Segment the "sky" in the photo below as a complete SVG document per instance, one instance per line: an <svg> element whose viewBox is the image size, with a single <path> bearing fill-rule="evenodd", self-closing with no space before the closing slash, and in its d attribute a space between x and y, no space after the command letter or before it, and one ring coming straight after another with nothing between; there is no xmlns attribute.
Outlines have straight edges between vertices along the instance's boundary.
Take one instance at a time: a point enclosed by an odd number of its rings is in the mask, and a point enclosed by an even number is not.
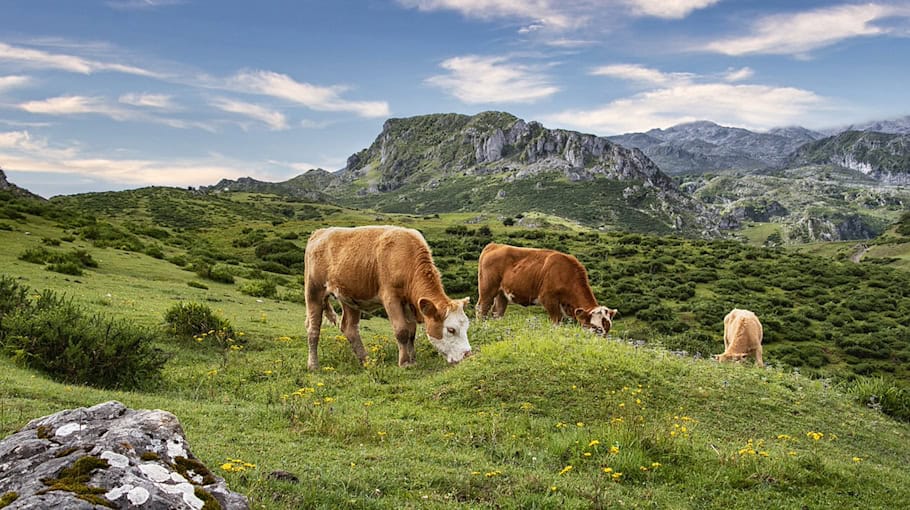
<svg viewBox="0 0 910 510"><path fill-rule="evenodd" d="M279 182L313 169L340 170L349 156L371 144L388 118L452 112L473 114L489 110L506 111L531 122L606 136L702 120L759 131L793 125L820 129L910 114L910 0L859 2L796 0L256 0L0 0L0 165L11 182L44 196L156 186L199 186L244 176Z"/></svg>

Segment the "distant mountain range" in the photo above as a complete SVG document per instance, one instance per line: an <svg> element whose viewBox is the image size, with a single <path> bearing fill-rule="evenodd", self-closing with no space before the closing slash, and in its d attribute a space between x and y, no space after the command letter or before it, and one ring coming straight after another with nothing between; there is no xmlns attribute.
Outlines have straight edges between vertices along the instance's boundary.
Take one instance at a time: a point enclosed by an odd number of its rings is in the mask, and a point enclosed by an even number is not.
<svg viewBox="0 0 910 510"><path fill-rule="evenodd" d="M630 147L638 148L651 158L663 171L671 175L686 173L747 172L752 173L792 166L795 160L790 155L806 144L841 134L847 131L872 131L890 134L910 134L910 115L896 119L864 123L841 128L816 131L797 126L772 129L764 133L754 132L746 129L721 126L709 121L701 121L682 124L665 129L653 129L643 133L630 133L608 137L612 141ZM841 142L835 139L834 145Z"/></svg>
<svg viewBox="0 0 910 510"><path fill-rule="evenodd" d="M660 168L670 174L715 172L725 170L753 171L777 167L786 161L789 154L803 144L825 137L820 133L798 127L780 128L762 134L740 128L723 127L708 120L682 124L665 129L653 129L643 133L631 133L607 138L622 145L638 148L655 161Z"/></svg>
<svg viewBox="0 0 910 510"><path fill-rule="evenodd" d="M843 132L837 135L805 144L788 157L787 166L821 165L830 164L858 171L870 176L883 183L899 185L910 185L910 134L892 134L870 131L851 131Z"/></svg>

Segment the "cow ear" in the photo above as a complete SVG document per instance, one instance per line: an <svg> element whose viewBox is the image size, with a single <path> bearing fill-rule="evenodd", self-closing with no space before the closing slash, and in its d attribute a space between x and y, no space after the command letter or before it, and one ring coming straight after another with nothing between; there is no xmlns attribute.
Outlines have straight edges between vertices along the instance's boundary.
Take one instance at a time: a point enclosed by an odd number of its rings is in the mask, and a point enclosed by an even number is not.
<svg viewBox="0 0 910 510"><path fill-rule="evenodd" d="M574 315L577 320L581 320L589 318L589 314L582 308L576 308L574 312Z"/></svg>
<svg viewBox="0 0 910 510"><path fill-rule="evenodd" d="M437 317L437 308L430 299L424 298L420 298L418 301L418 307L422 315L426 317Z"/></svg>
<svg viewBox="0 0 910 510"><path fill-rule="evenodd" d="M465 306L469 304L470 302L470 297L466 297L461 300L463 302L463 306Z"/></svg>
<svg viewBox="0 0 910 510"><path fill-rule="evenodd" d="M608 309L608 315L611 320L612 320L614 316L618 313L618 309Z"/></svg>

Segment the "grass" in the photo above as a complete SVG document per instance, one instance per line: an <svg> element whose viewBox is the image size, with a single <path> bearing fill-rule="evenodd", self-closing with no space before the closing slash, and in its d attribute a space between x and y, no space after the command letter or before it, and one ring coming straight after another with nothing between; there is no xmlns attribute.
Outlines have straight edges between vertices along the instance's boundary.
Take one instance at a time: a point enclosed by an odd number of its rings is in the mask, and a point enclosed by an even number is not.
<svg viewBox="0 0 910 510"><path fill-rule="evenodd" d="M85 249L100 265L74 278L16 259L21 252L65 233L56 222L32 215L0 233L0 261L5 271L34 289L54 288L95 312L161 328L165 311L180 300L207 303L244 333L245 347L235 351L169 336L160 346L171 354L159 386L139 393L60 384L0 356L0 434L10 434L40 415L115 399L135 408L161 408L178 415L195 454L234 489L249 495L254 508L593 508L615 506L689 508L840 508L860 502L867 508L898 508L910 499L910 426L855 403L830 380L807 378L774 361L774 345L767 356L777 368L765 369L677 356L657 347L672 337L657 335L635 316L619 319L608 341L586 334L575 326L549 326L541 309L511 307L503 320L472 323L469 335L477 354L457 366L448 366L420 333L416 368L397 368L397 351L388 321L377 317L362 322L363 337L372 361L362 369L337 328L325 325L319 347L323 371L307 373L303 305L243 295L239 286L206 281L207 290L187 285L198 276L166 261L135 252L98 248L80 238L49 250ZM325 207L320 214L335 225L391 221L421 229L429 238L446 241L445 229L478 216L470 213L442 217L378 214ZM272 229L280 233L310 231L318 222L270 223L273 217L261 215L259 220L229 221L211 237L211 245L246 264L254 248L231 249L231 241L246 227ZM613 237L584 255L594 259L598 250L638 246L641 254L616 258L609 275L662 255L644 249L662 246L656 237ZM684 256L688 244L667 241L680 260L669 262L677 276L695 271L697 258ZM695 246L711 260L740 256L731 243ZM573 244L591 232L566 230L566 239L548 236L535 241ZM713 299L722 289L707 281L693 291L698 300ZM527 231L485 219L495 237ZM269 479L268 474L280 468L301 478L300 484ZM451 272L471 266L447 255ZM789 294L769 287L770 298L785 298ZM643 338L652 346L636 347L626 341ZM177 245L167 245L168 254L183 252ZM715 353L722 350L718 330ZM268 203L247 195L251 203Z"/></svg>

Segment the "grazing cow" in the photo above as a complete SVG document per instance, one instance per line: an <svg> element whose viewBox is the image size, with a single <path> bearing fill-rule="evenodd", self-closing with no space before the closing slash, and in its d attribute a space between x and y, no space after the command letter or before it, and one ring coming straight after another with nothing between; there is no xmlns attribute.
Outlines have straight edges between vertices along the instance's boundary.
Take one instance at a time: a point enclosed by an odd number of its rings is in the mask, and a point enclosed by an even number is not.
<svg viewBox="0 0 910 510"><path fill-rule="evenodd" d="M751 311L739 309L734 309L724 317L724 340L725 352L713 357L719 361L731 360L740 361L750 355L754 355L756 366L763 367L762 348L763 328L757 316Z"/></svg>
<svg viewBox="0 0 910 510"><path fill-rule="evenodd" d="M486 318L492 306L493 317L502 317L509 302L525 306L540 304L545 308L552 323L557 324L565 317L573 317L585 328L606 336L612 326L612 320L617 310L598 305L590 286L585 268L575 257L554 250L526 248L490 243L483 250L479 258L478 275L478 285L479 297L477 307L478 318Z"/></svg>
<svg viewBox="0 0 910 510"><path fill-rule="evenodd" d="M305 255L305 292L308 338L308 369L318 370L317 350L323 314L335 325L337 318L328 300L331 295L341 303L343 311L340 327L362 364L367 356L358 330L361 312L384 307L393 327L399 348L399 366L415 363L415 341L417 322L424 322L429 342L453 364L472 353L466 334L470 323L463 309L470 298L452 300L445 294L439 273L433 262L429 247L419 231L391 226L369 226L354 228L329 228L316 230L308 240Z"/></svg>

